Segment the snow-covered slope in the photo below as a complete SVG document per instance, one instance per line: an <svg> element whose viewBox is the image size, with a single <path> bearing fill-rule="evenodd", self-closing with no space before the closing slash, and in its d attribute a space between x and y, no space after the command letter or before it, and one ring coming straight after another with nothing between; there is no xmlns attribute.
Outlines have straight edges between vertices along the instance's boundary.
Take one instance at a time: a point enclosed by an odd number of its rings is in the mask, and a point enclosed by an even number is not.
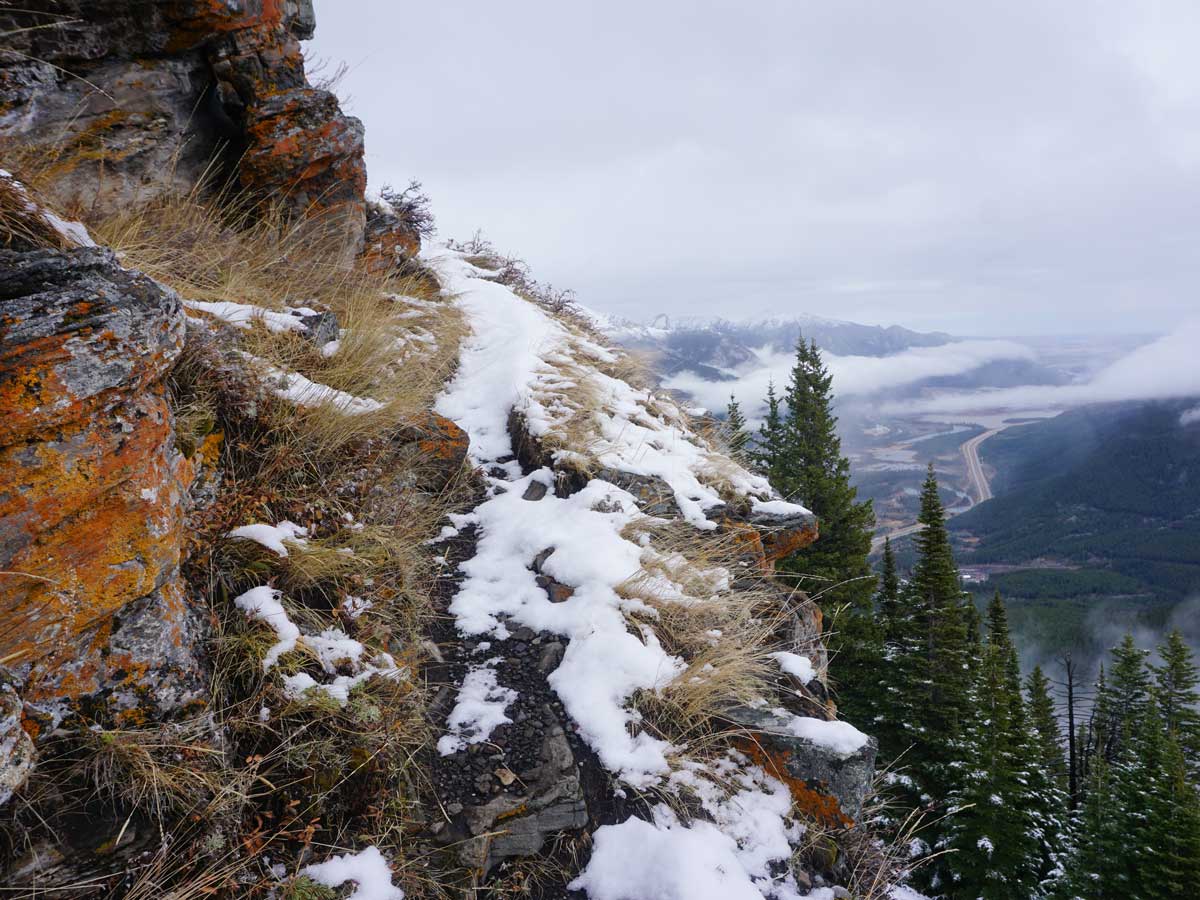
<svg viewBox="0 0 1200 900"><path fill-rule="evenodd" d="M670 549L657 543L636 495L594 473L622 473L668 484L681 520L701 535L717 529L719 513L733 504L778 521L808 515L802 506L778 498L766 481L708 445L674 404L613 375L619 357L587 334L514 293L461 253L439 250L425 256L470 324L456 373L435 405L438 412L454 420L471 438L470 459L486 472L486 496L473 511L455 518L442 537L474 534L474 554L460 564L461 581L449 607L458 629L475 647L439 750L446 756L489 739L493 729L507 722L518 692L497 682L493 641L509 641L515 632L551 634L565 640L565 653L547 679L577 731L608 772L627 788L668 798L642 816L598 828L590 864L572 885L598 900L629 898L794 898L804 896L786 863L805 828L795 816L788 787L732 747L692 746L646 727L635 697L666 692L683 679L700 680L696 667L664 641L660 611L735 602L735 571L709 569L697 580L695 561L677 557L670 578L657 573L652 604L625 588L631 581L660 571ZM868 739L848 724L786 713L792 732L851 755ZM514 420L549 451L555 466L523 470L513 437ZM669 798L687 795L702 804L701 818L681 818ZM578 490L556 493L556 468L583 473ZM545 589L545 577L566 589L567 600ZM812 667L804 656L787 654L793 670L801 660L810 679ZM710 639L720 650L720 629Z"/></svg>

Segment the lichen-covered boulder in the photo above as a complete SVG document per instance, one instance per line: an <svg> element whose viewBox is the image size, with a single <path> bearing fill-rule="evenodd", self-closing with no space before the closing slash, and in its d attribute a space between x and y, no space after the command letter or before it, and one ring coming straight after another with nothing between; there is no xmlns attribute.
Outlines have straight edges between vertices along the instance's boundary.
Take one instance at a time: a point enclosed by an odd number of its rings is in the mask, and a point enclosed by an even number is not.
<svg viewBox="0 0 1200 900"><path fill-rule="evenodd" d="M810 513L797 513L782 515L755 513L750 518L750 522L762 533L765 558L769 564L783 559L814 542L819 537L819 528L817 518Z"/></svg>
<svg viewBox="0 0 1200 900"><path fill-rule="evenodd" d="M739 748L766 771L787 785L798 807L813 818L831 827L853 825L861 815L864 802L872 784L877 745L874 739L861 734L862 740L818 742L797 734L792 725L793 718L787 711L764 708L735 707L724 718L744 732L737 743ZM829 722L830 726L854 733L845 723Z"/></svg>
<svg viewBox="0 0 1200 900"><path fill-rule="evenodd" d="M94 247L69 250L0 251L0 404L7 413L0 421L0 614L10 626L0 631L0 659L25 680L23 696L67 703L96 690L104 666L78 646L86 634L106 644L105 622L131 602L150 596L180 598L179 569L191 465L176 449L164 378L182 346L184 323L179 297L144 276L121 268L112 252Z"/></svg>

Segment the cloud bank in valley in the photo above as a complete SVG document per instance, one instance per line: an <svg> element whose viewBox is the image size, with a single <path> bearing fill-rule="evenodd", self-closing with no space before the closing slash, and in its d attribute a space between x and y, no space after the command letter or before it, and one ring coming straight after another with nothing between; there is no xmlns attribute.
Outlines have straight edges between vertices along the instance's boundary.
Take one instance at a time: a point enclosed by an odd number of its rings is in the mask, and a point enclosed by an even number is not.
<svg viewBox="0 0 1200 900"><path fill-rule="evenodd" d="M1098 372L1088 382L1057 386L1031 386L968 392L947 392L913 401L890 404L884 410L899 413L958 413L984 409L1007 410L1074 407L1094 403L1179 398L1200 395L1200 317L1188 321L1171 333L1135 350Z"/></svg>
<svg viewBox="0 0 1200 900"><path fill-rule="evenodd" d="M838 398L865 397L913 384L929 378L964 374L988 363L1003 360L1034 359L1034 353L1029 347L1012 341L996 340L966 340L933 347L918 347L885 357L837 356L826 353L824 359L833 377L833 391ZM739 373L735 381L710 382L691 372L680 372L663 382L665 387L687 393L702 405L715 410L724 409L732 393L749 416L755 417L762 411L768 386L772 382L782 392L794 361L794 354L764 350L759 352L757 362Z"/></svg>

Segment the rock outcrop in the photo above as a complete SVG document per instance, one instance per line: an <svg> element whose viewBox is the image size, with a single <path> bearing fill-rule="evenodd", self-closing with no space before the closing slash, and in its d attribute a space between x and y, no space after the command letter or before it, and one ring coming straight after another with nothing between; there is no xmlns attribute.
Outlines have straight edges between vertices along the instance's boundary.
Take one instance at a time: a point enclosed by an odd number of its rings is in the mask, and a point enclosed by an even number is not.
<svg viewBox="0 0 1200 900"><path fill-rule="evenodd" d="M0 251L0 394L6 414L0 424L0 592L5 628L0 635L0 656L22 679L30 730L54 724L84 703L97 715L101 706L133 715L144 697L155 710L199 697L199 684L170 687L149 676L154 669L190 670L190 663L179 659L192 644L180 568L187 491L194 468L176 449L164 379L182 344L183 316L179 298L143 275L123 269L110 251L94 248L66 250ZM138 618L152 618L153 628L137 625Z"/></svg>
<svg viewBox="0 0 1200 900"><path fill-rule="evenodd" d="M0 10L0 135L39 149L53 171L53 198L62 205L108 210L169 191L186 191L206 177L218 184L226 178L253 196L281 201L294 215L319 219L352 248L361 248L366 215L362 124L342 113L334 95L307 82L299 41L312 36L314 25L311 0L32 0L16 10Z"/></svg>

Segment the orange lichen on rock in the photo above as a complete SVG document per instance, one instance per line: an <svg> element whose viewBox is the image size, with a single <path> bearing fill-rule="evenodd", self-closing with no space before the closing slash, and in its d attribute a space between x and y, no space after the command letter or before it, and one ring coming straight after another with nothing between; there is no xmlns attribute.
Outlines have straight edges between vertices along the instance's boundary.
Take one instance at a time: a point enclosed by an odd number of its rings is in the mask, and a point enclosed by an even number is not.
<svg viewBox="0 0 1200 900"><path fill-rule="evenodd" d="M766 559L770 564L780 560L813 543L819 536L818 522L814 518L811 522L799 528L774 531L767 531L763 536L763 546Z"/></svg>
<svg viewBox="0 0 1200 900"><path fill-rule="evenodd" d="M165 587L178 577L189 465L177 454L163 380L180 348L183 333L180 300L145 277L122 269L108 250L84 249L68 251L5 252L0 264L0 399L8 414L0 420L0 586L0 615L15 625L0 636L0 656L26 674L48 653L74 645L77 636L92 630L91 644L106 637L94 628L129 603ZM55 680L66 693L88 688L96 675L84 662Z"/></svg>
<svg viewBox="0 0 1200 900"><path fill-rule="evenodd" d="M736 548L736 555L747 559L758 573L769 575L773 569L765 556L763 535L757 528L743 521L726 518L721 523L722 529L730 534L733 544Z"/></svg>
<svg viewBox="0 0 1200 900"><path fill-rule="evenodd" d="M851 827L855 822L843 812L837 799L831 795L820 790L820 785L815 788L805 779L793 775L788 769L789 751L769 749L753 737L743 737L735 741L736 747L766 772L786 785L797 808L810 818L828 827Z"/></svg>

